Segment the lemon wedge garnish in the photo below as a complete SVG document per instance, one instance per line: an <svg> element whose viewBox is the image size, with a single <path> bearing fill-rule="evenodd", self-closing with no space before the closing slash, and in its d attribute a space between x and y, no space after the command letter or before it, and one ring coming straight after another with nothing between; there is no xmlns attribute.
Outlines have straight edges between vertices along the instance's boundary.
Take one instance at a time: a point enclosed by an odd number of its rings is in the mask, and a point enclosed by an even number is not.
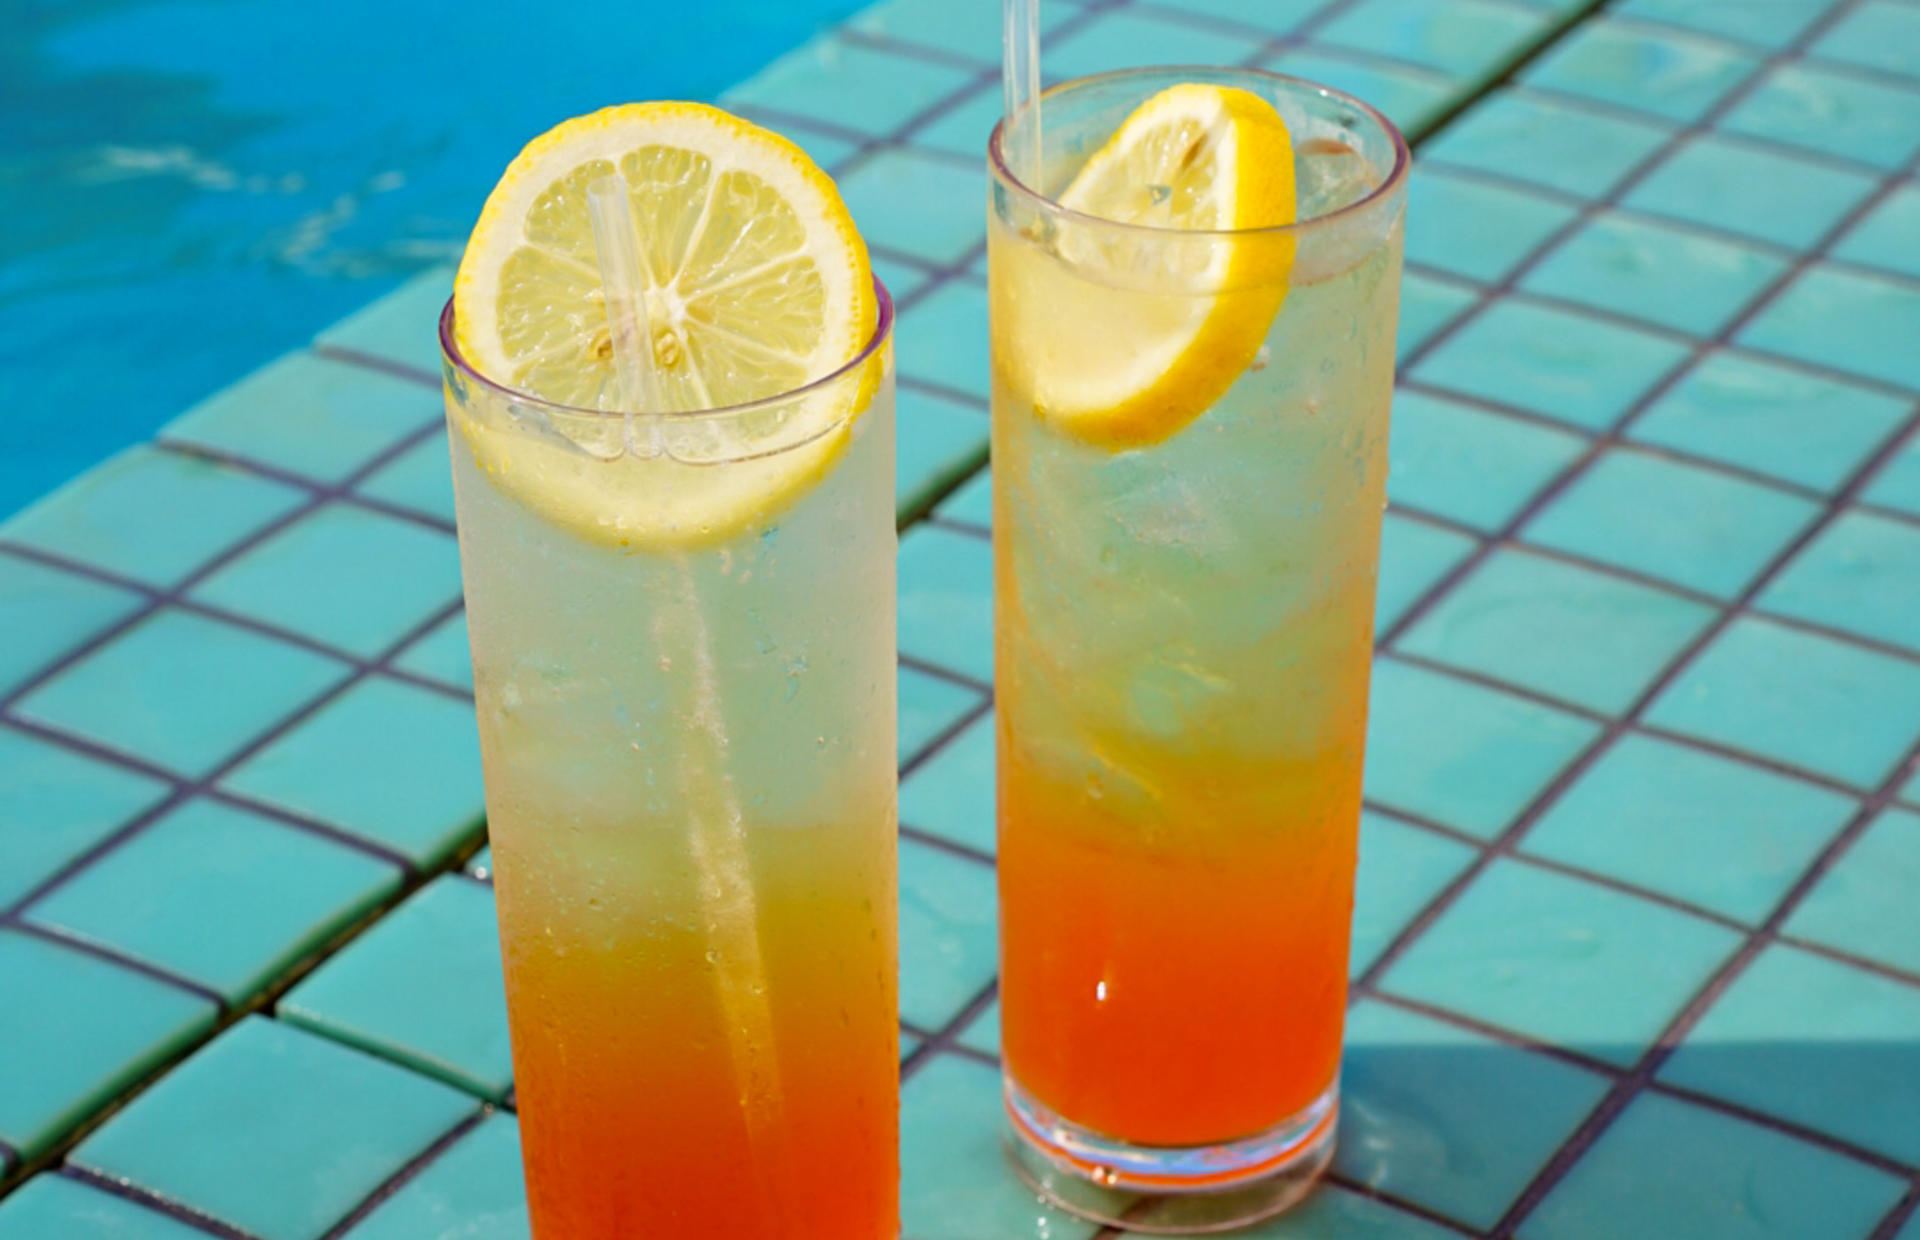
<svg viewBox="0 0 1920 1240"><path fill-rule="evenodd" d="M1031 401L1041 417L1081 440L1116 449L1146 445L1169 437L1205 412L1254 361L1286 293L1296 242L1291 232L1236 234L1228 232L1291 224L1296 214L1294 153L1287 125L1271 104L1247 90L1204 84L1181 84L1144 101L1075 175L1057 201L1074 212L1138 228L1113 228L1065 216L1042 241L995 236L994 280L992 326L1002 378Z"/></svg>
<svg viewBox="0 0 1920 1240"><path fill-rule="evenodd" d="M769 521L832 467L878 382L885 359L871 357L862 376L737 414L672 416L673 412L722 409L791 393L853 360L876 330L877 302L866 248L831 180L788 140L705 104L634 103L575 118L536 138L511 162L482 209L455 280L455 341L472 368L497 383L582 413L542 415L534 405L503 414L500 400L468 400L459 423L479 465L496 483L544 516L596 540L637 547L686 546L723 539ZM609 172L625 180L636 225L654 365L666 414L626 418L583 411L619 409L619 390L586 189Z"/></svg>

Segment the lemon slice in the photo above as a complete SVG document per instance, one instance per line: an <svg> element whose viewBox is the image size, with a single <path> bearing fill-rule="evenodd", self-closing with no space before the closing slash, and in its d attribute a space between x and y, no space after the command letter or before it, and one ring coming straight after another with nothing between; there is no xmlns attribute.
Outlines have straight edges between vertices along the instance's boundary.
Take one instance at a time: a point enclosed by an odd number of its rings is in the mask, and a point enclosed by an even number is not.
<svg viewBox="0 0 1920 1240"><path fill-rule="evenodd" d="M617 409L618 385L586 189L609 172L625 180L637 229L653 361L667 415L548 414L483 398L466 402L462 428L479 464L499 485L544 515L598 540L634 546L681 546L722 539L769 520L832 467L878 382L885 361L876 355L860 377L737 414L671 414L720 409L792 393L857 356L875 329L877 305L867 251L831 180L790 141L708 105L673 102L623 105L568 121L532 141L507 168L482 209L455 280L455 340L472 368L496 383L581 411Z"/></svg>
<svg viewBox="0 0 1920 1240"><path fill-rule="evenodd" d="M993 331L1004 378L1030 397L1039 415L1078 438L1117 450L1165 440L1206 411L1253 362L1285 297L1296 244L1290 232L1227 236L1224 232L1290 224L1296 213L1293 146L1286 124L1270 103L1245 89L1182 83L1144 101L1077 173L1058 200L1072 211L1143 228L1116 229L1067 218L1059 221L1047 246L1010 241L1011 252L995 263Z"/></svg>

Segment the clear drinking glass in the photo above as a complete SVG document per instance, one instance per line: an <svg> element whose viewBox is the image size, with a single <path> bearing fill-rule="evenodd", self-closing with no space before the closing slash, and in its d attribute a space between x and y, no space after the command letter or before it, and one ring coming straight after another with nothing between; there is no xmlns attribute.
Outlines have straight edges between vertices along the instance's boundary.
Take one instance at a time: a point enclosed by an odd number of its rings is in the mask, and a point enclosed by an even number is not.
<svg viewBox="0 0 1920 1240"><path fill-rule="evenodd" d="M993 442L1003 1041L1012 1153L1024 1176L1071 1210L1145 1231L1217 1231L1283 1209L1306 1190L1333 1150L1408 156L1396 129L1365 103L1307 82L1249 70L1166 67L1068 81L1044 96L1043 186L1021 184L992 136L989 268L994 363ZM1054 195L1141 101L1179 82L1213 83L1258 93L1285 117L1295 145L1299 224L1230 234L1153 229L1094 218L1059 206ZM1209 373L1195 386L1221 392L1198 418L1159 441L1126 448L1093 442L1048 414L1048 389L1065 378L1121 368L1110 323L1181 321L1194 306L1266 326L1258 348L1235 373ZM1225 245L1259 261L1216 263Z"/></svg>
<svg viewBox="0 0 1920 1240"><path fill-rule="evenodd" d="M895 807L895 522L891 303L881 289L878 327L862 353L836 373L794 392L737 408L644 418L557 406L498 385L473 370L456 347L451 303L440 321L448 418L519 1110L534 1234L541 1240L631 1240L632 1236L802 1240L894 1240L898 1230ZM760 496L773 499L743 525L738 517Z"/></svg>

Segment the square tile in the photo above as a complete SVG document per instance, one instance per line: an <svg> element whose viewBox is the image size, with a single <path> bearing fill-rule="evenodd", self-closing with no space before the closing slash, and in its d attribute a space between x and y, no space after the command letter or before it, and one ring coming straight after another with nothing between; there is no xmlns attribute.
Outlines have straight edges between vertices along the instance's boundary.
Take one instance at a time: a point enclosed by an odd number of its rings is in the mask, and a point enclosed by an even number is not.
<svg viewBox="0 0 1920 1240"><path fill-rule="evenodd" d="M788 53L722 96L723 107L758 106L872 136L884 135L969 82L969 71L909 56L879 50L836 37L815 39Z"/></svg>
<svg viewBox="0 0 1920 1240"><path fill-rule="evenodd" d="M131 1084L213 1026L217 1013L211 1001L87 954L13 930L0 928L0 993L9 997L0 1007L0 1056L7 1068L0 1076L0 1138L29 1158L40 1153Z"/></svg>
<svg viewBox="0 0 1920 1240"><path fill-rule="evenodd" d="M1920 78L1920 11L1908 4L1869 0L1846 14L1818 38L1809 50L1810 55L1886 73Z"/></svg>
<svg viewBox="0 0 1920 1240"><path fill-rule="evenodd" d="M944 110L913 130L911 140L914 146L977 160L984 169L988 142L992 131L1002 117L1004 107L1002 91L997 83L990 86L982 85L958 103ZM982 5L981 11L994 13L997 25L998 10ZM1058 7L1042 5L1042 14L1057 11ZM967 6L953 6L956 11L961 11ZM980 222L984 226L984 204Z"/></svg>
<svg viewBox="0 0 1920 1240"><path fill-rule="evenodd" d="M1884 963L1920 976L1920 904L1912 896L1920 887L1920 815L1890 808L1880 813L1864 834L1857 838L1800 904L1784 926L1784 933Z"/></svg>
<svg viewBox="0 0 1920 1240"><path fill-rule="evenodd" d="M360 495L411 511L449 525L455 520L455 504L447 439L444 432L425 438L377 469L355 488Z"/></svg>
<svg viewBox="0 0 1920 1240"><path fill-rule="evenodd" d="M1396 357L1403 360L1412 352L1422 347L1440 331L1458 319L1476 300L1476 295L1469 289L1421 275L1417 272L1406 272L1402 278L1400 313L1396 342Z"/></svg>
<svg viewBox="0 0 1920 1240"><path fill-rule="evenodd" d="M21 700L16 707L25 718L70 732L187 775L205 775L349 673L348 665L238 627L175 609L164 609L144 619Z"/></svg>
<svg viewBox="0 0 1920 1240"><path fill-rule="evenodd" d="M982 404L988 399L990 371L987 298L985 287L964 279L949 281L901 314L898 324L897 340L900 374L977 398Z"/></svg>
<svg viewBox="0 0 1920 1240"><path fill-rule="evenodd" d="M443 418L441 399L425 385L301 350L287 354L194 407L163 429L160 436L244 458L327 483L338 483L402 437Z"/></svg>
<svg viewBox="0 0 1920 1240"><path fill-rule="evenodd" d="M1820 532L1768 585L1755 602L1765 610L1920 651L1920 525L1857 511L1846 511Z"/></svg>
<svg viewBox="0 0 1920 1240"><path fill-rule="evenodd" d="M1161 65L1231 65L1245 62L1260 49L1263 39L1249 31L1246 35L1189 22L1162 19L1147 12L1124 10L1104 13L1047 43L1042 61L1043 70L1050 81L1127 68Z"/></svg>
<svg viewBox="0 0 1920 1240"><path fill-rule="evenodd" d="M1601 197L1671 137L1671 131L1663 124L1609 115L1524 92L1509 90L1490 94L1426 143L1421 153L1426 160L1459 164L1585 198Z"/></svg>
<svg viewBox="0 0 1920 1240"><path fill-rule="evenodd" d="M1376 597L1376 631L1385 631L1398 621L1408 609L1477 545L1471 536L1388 511L1383 521L1379 572Z"/></svg>
<svg viewBox="0 0 1920 1240"><path fill-rule="evenodd" d="M958 261L984 240L987 196L983 152L970 165L909 149L891 148L876 152L837 182L844 199L866 241L944 265Z"/></svg>
<svg viewBox="0 0 1920 1240"><path fill-rule="evenodd" d="M461 596L461 582L457 543L452 536L352 505L334 503L281 529L195 586L188 597L202 604L238 613L366 659L375 659Z"/></svg>
<svg viewBox="0 0 1920 1240"><path fill-rule="evenodd" d="M897 306L909 298L918 296L922 288L933 279L932 274L922 266L907 261L904 257L894 258L869 254L874 276L880 280Z"/></svg>
<svg viewBox="0 0 1920 1240"><path fill-rule="evenodd" d="M1520 846L1525 853L1620 880L1752 925L1762 922L1859 807L1855 801L1830 790L1747 764L1648 736L1625 734L1571 785L1523 837Z"/></svg>
<svg viewBox="0 0 1920 1240"><path fill-rule="evenodd" d="M982 469L940 503L934 512L942 521L966 525L983 531L991 529L992 491L990 470Z"/></svg>
<svg viewBox="0 0 1920 1240"><path fill-rule="evenodd" d="M903 765L916 758L936 739L986 700L983 694L973 689L903 665L898 670L898 760Z"/></svg>
<svg viewBox="0 0 1920 1240"><path fill-rule="evenodd" d="M286 995L276 1007L279 1017L385 1057L497 1102L511 1089L512 1075L498 925L492 893L484 886L455 875L445 875L413 895Z"/></svg>
<svg viewBox="0 0 1920 1240"><path fill-rule="evenodd" d="M21 543L158 588L176 585L210 560L305 502L307 493L226 464L141 445L111 457L1 524L0 539Z"/></svg>
<svg viewBox="0 0 1920 1240"><path fill-rule="evenodd" d="M1309 20L1328 8L1335 0L1156 0L1162 10L1194 14L1251 27L1268 36L1278 36L1296 32Z"/></svg>
<svg viewBox="0 0 1920 1240"><path fill-rule="evenodd" d="M1920 146L1920 91L1803 63L1780 65L1768 71L1759 85L1717 122L1722 130L1773 140L1827 155L1847 158L1890 171L1904 165Z"/></svg>
<svg viewBox="0 0 1920 1240"><path fill-rule="evenodd" d="M1597 214L1528 273L1521 285L1528 291L1573 301L1706 338L1717 332L1787 269L1786 261L1739 244L1612 212Z"/></svg>
<svg viewBox="0 0 1920 1240"><path fill-rule="evenodd" d="M1365 787L1368 797L1382 806L1432 820L1482 839L1495 838L1599 731L1598 726L1576 716L1436 672L1384 658L1375 660L1367 743Z"/></svg>
<svg viewBox="0 0 1920 1240"><path fill-rule="evenodd" d="M1437 72L1374 60L1370 57L1308 45L1296 45L1263 62L1263 67L1323 84L1356 97L1379 110L1406 134L1418 135L1455 100L1456 86L1448 77Z"/></svg>
<svg viewBox="0 0 1920 1240"><path fill-rule="evenodd" d="M1622 1235L1711 1236L1718 1240L1852 1240L1865 1235L1900 1196L1903 1187L1896 1178L1827 1150L1750 1122L1665 1096L1650 1094L1639 1096L1580 1159L1522 1228L1526 1240L1609 1240Z"/></svg>
<svg viewBox="0 0 1920 1240"><path fill-rule="evenodd" d="M1920 734L1920 666L1753 617L1735 620L1654 702L1646 717L1649 723L1783 762L1864 789L1879 786Z"/></svg>
<svg viewBox="0 0 1920 1240"><path fill-rule="evenodd" d="M113 950L215 989L236 1007L399 889L402 874L394 865L313 834L201 797L165 814L29 908L27 918L34 923Z"/></svg>
<svg viewBox="0 0 1920 1240"><path fill-rule="evenodd" d="M1622 205L1796 249L1810 248L1878 184L1876 177L1829 164L1814 164L1789 154L1718 135L1704 135L1690 140L1629 191Z"/></svg>
<svg viewBox="0 0 1920 1240"><path fill-rule="evenodd" d="M1733 599L1821 511L1816 503L1769 486L1641 452L1616 448L1601 455L1522 531L1525 540L1645 574L1721 598Z"/></svg>
<svg viewBox="0 0 1920 1240"><path fill-rule="evenodd" d="M990 867L907 838L899 844L900 1017L922 1030L939 1030L956 1017L993 978L997 965L996 894L994 873Z"/></svg>
<svg viewBox="0 0 1920 1240"><path fill-rule="evenodd" d="M1393 400L1388 483L1390 500L1490 533L1499 529L1542 488L1584 452L1588 442L1582 436L1473 408L1466 404L1422 392L1400 390Z"/></svg>
<svg viewBox="0 0 1920 1240"><path fill-rule="evenodd" d="M1853 385L1731 351L1715 350L1655 401L1627 432L1633 440L1712 459L1788 482L1829 492L1835 491L1910 414L1909 402Z"/></svg>
<svg viewBox="0 0 1920 1240"><path fill-rule="evenodd" d="M1361 815L1359 857L1352 924L1349 973L1356 977L1363 974L1438 893L1472 863L1476 850L1448 837L1369 811Z"/></svg>
<svg viewBox="0 0 1920 1240"><path fill-rule="evenodd" d="M465 612L463 610L450 617L405 648L392 664L395 668L471 692L473 688L473 675Z"/></svg>
<svg viewBox="0 0 1920 1240"><path fill-rule="evenodd" d="M1860 497L1865 501L1920 517L1920 433L1915 433L1908 438L1877 471Z"/></svg>
<svg viewBox="0 0 1920 1240"><path fill-rule="evenodd" d="M982 62L983 67L998 66L1002 48L1001 10L988 5L953 4L950 0L886 0L858 12L847 22L848 28L865 35L916 44L952 55L966 56ZM1071 6L1041 5L1038 13L1043 36L1076 11Z"/></svg>
<svg viewBox="0 0 1920 1240"><path fill-rule="evenodd" d="M901 653L984 682L992 677L992 551L988 540L925 523L910 529L900 542L898 620Z"/></svg>
<svg viewBox="0 0 1920 1240"><path fill-rule="evenodd" d="M991 710L972 723L901 783L899 816L901 823L985 853L994 853L996 844L996 777L995 758L997 723Z"/></svg>
<svg viewBox="0 0 1920 1240"><path fill-rule="evenodd" d="M957 481L978 467L988 449L989 423L986 414L974 406L924 391L909 389L897 393L896 494L898 511L904 514L919 514Z"/></svg>
<svg viewBox="0 0 1920 1240"><path fill-rule="evenodd" d="M1920 351L1910 346L1920 335L1920 288L1911 283L1827 266L1817 266L1804 271L1741 331L1739 341L1753 347L1920 391ZM1913 108L1920 119L1919 97Z"/></svg>
<svg viewBox="0 0 1920 1240"><path fill-rule="evenodd" d="M384 678L372 677L362 680L237 768L221 782L225 789L322 821L405 856L419 867L433 867L478 831L484 811L474 707L453 698Z"/></svg>
<svg viewBox="0 0 1920 1240"><path fill-rule="evenodd" d="M1715 609L1673 594L1524 551L1498 549L1396 642L1396 649L1478 673L1603 713L1623 713L1716 616Z"/></svg>
<svg viewBox="0 0 1920 1240"><path fill-rule="evenodd" d="M1411 178L1405 242L1406 259L1488 284L1497 282L1576 215L1575 207L1519 188L1436 169L1416 168Z"/></svg>
<svg viewBox="0 0 1920 1240"><path fill-rule="evenodd" d="M1686 347L1665 337L1520 299L1505 298L1489 307L1424 359L1412 370L1415 378L1495 402L1511 405L1589 430L1606 429L1626 413L1634 401L1688 356Z"/></svg>
<svg viewBox="0 0 1920 1240"><path fill-rule="evenodd" d="M1850 262L1882 268L1920 279L1920 185L1908 183L1890 193L1842 238L1832 251L1834 257Z"/></svg>
<svg viewBox="0 0 1920 1240"><path fill-rule="evenodd" d="M1633 1065L1742 941L1742 936L1719 925L1583 880L1504 859L1494 861L1382 978L1385 989L1623 1067Z"/></svg>
<svg viewBox="0 0 1920 1240"><path fill-rule="evenodd" d="M1349 1013L1342 1078L1341 1140L1335 1154L1335 1169L1357 1181L1484 1229L1497 1219L1606 1091L1608 1081L1599 1075L1376 1000L1364 1000Z"/></svg>
<svg viewBox="0 0 1920 1240"><path fill-rule="evenodd" d="M1833 6L1836 0L1743 0L1738 4L1729 4L1724 0L1624 0L1612 9L1618 15L1663 23L1774 48L1785 47Z"/></svg>
<svg viewBox="0 0 1920 1240"><path fill-rule="evenodd" d="M109 765L12 728L0 727L0 908L6 908L124 824L156 805L170 791L166 784L129 769Z"/></svg>
<svg viewBox="0 0 1920 1240"><path fill-rule="evenodd" d="M1909 1164L1920 1162L1920 1128L1912 1120L1920 1110L1920 1043L1913 1036L1920 1023L1920 989L1784 945L1767 947L1713 1005L1660 1072L1660 1080L1717 1097L1859 1144Z"/></svg>
<svg viewBox="0 0 1920 1240"><path fill-rule="evenodd" d="M442 367L437 328L442 310L452 294L453 267L438 267L414 277L391 292L318 334L315 344L359 353L410 368L433 381L435 387Z"/></svg>
<svg viewBox="0 0 1920 1240"><path fill-rule="evenodd" d="M1001 1021L999 1000L995 999L970 1021L957 1039L961 1045L988 1055L998 1057L1001 1051Z"/></svg>
<svg viewBox="0 0 1920 1240"><path fill-rule="evenodd" d="M69 1158L77 1165L177 1201L268 1240L314 1240L475 1107L469 1095L282 1023L255 1016L245 1019L177 1068L81 1144Z"/></svg>
<svg viewBox="0 0 1920 1240"><path fill-rule="evenodd" d="M1583 23L1528 68L1523 79L1531 86L1557 91L1616 107L1644 111L1673 122L1696 122L1760 66L1761 57L1714 40L1600 18Z"/></svg>
<svg viewBox="0 0 1920 1240"><path fill-rule="evenodd" d="M0 1240L65 1240L68 1236L90 1240L205 1240L207 1233L142 1204L53 1172L36 1176L14 1191L0 1206Z"/></svg>
<svg viewBox="0 0 1920 1240"><path fill-rule="evenodd" d="M1546 32L1551 24L1550 15L1482 0L1456 0L1439 7L1426 0L1360 0L1314 30L1314 41L1377 54L1391 59L1418 64L1467 80L1488 76Z"/></svg>
<svg viewBox="0 0 1920 1240"><path fill-rule="evenodd" d="M135 612L145 601L140 594L81 575L0 552L0 628L8 637L0 646L0 694L7 693L89 639Z"/></svg>
<svg viewBox="0 0 1920 1240"><path fill-rule="evenodd" d="M524 1185L518 1124L513 1116L497 1113L486 1118L380 1204L348 1233L351 1240L423 1240L436 1236L446 1240L529 1240L531 1230Z"/></svg>

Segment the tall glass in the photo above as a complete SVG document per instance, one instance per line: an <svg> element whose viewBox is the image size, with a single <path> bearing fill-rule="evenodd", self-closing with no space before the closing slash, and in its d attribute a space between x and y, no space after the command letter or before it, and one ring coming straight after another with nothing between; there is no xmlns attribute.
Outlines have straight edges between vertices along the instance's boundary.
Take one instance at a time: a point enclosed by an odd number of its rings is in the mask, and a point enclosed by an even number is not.
<svg viewBox="0 0 1920 1240"><path fill-rule="evenodd" d="M457 509L527 1185L537 1240L895 1240L898 1228L895 808L895 537L891 305L881 289L879 327L859 358L809 387L753 405L639 421L549 404L490 382L458 353L449 305L440 324Z"/></svg>
<svg viewBox="0 0 1920 1240"><path fill-rule="evenodd" d="M1143 1231L1212 1231L1278 1211L1302 1194L1331 1156L1335 1122L1408 156L1393 126L1366 104L1306 82L1254 71L1179 68L1128 71L1068 82L1044 96L1043 187L1022 184L992 137L989 269L994 363L993 438L1003 1042L1012 1153L1025 1176L1069 1208ZM1172 231L1095 219L1060 206L1053 196L1138 104L1165 87L1194 80L1251 90L1276 106L1293 136L1301 206L1298 225L1231 234ZM1160 440L1115 448L1049 415L1048 388L1081 374L1124 371L1111 323L1188 321L1210 309L1253 323L1241 361L1194 384L1217 395L1197 418ZM1257 263L1214 262L1223 245L1259 255Z"/></svg>

